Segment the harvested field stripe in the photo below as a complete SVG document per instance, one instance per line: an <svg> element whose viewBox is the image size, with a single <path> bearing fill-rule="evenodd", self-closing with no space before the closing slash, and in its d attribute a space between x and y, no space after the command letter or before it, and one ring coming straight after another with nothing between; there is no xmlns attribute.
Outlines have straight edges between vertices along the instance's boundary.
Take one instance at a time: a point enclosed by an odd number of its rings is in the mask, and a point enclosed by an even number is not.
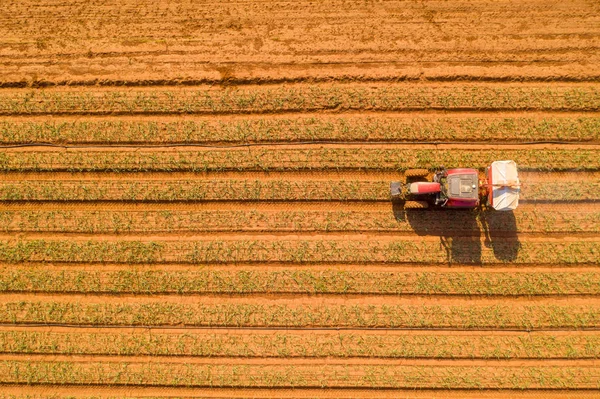
<svg viewBox="0 0 600 399"><path fill-rule="evenodd" d="M496 296L600 295L600 272L595 271L557 272L456 272L452 271L440 272L359 271L330 269L322 270L231 270L138 270L134 269L107 271L57 269L45 270L34 267L14 266L0 268L0 293L51 293L134 294L138 295L173 294L323 294L345 295L354 294L399 295L473 295Z"/></svg>
<svg viewBox="0 0 600 399"><path fill-rule="evenodd" d="M0 365L0 384L104 385L226 387L312 387L316 388L343 387L398 388L455 388L537 389L562 388L597 389L600 385L600 368L566 366L512 367L423 366L347 365L219 365L211 365L125 362L119 363L93 362L83 363L19 361L2 361Z"/></svg>
<svg viewBox="0 0 600 399"><path fill-rule="evenodd" d="M305 262L408 263L432 263L491 264L509 262L517 264L552 263L557 264L598 263L600 251L600 242L593 240L562 241L532 240L520 242L516 239L493 241L490 247L484 245L479 237L452 237L441 245L439 240L413 240L378 237L375 241L357 237L353 239L294 239L280 237L276 240L262 239L246 240L209 240L141 241L135 238L128 240L76 240L65 241L40 239L34 240L0 240L0 262L62 262L171 263L202 264L248 262L266 262L301 263Z"/></svg>
<svg viewBox="0 0 600 399"><path fill-rule="evenodd" d="M266 180L254 179L200 180L144 180L112 179L99 181L87 180L38 180L6 181L0 182L0 201L226 201L381 201L390 201L390 180L342 180L334 181L314 180ZM538 201L553 202L600 201L600 181L586 181L575 184L567 181L541 181L522 184L520 198L524 202Z"/></svg>
<svg viewBox="0 0 600 399"><path fill-rule="evenodd" d="M566 233L570 234L600 232L600 211L576 212L572 210L523 210L513 213L487 211L464 213L430 212L405 212L388 204L383 211L353 210L291 210L287 211L267 210L209 210L187 211L169 210L119 211L91 210L0 210L0 232L128 233L144 233L171 232L175 233L198 232L282 232L287 231L310 232L367 231L380 232L393 231L418 234L425 231L429 234L478 235L483 234L495 235L510 233Z"/></svg>
<svg viewBox="0 0 600 399"><path fill-rule="evenodd" d="M251 333L214 332L174 334L159 331L145 332L90 332L0 331L0 353L23 354L143 356L185 356L220 357L322 358L326 357L347 358L465 359L600 359L600 334L584 335L535 335L531 334L497 335L471 335L467 333L459 335L425 333L417 335L332 332L326 333L281 332L267 333L255 331Z"/></svg>
<svg viewBox="0 0 600 399"><path fill-rule="evenodd" d="M496 143L506 141L552 141L595 142L600 141L600 117L588 116L571 117L557 116L535 117L501 117L493 114L489 116L467 117L434 117L426 115L418 118L392 116L388 118L347 116L334 117L319 115L308 117L223 120L147 121L137 120L71 121L0 121L0 144L45 142L66 144L103 143L108 144L131 143L237 143L286 142L320 140L363 141L460 141L479 142L492 140Z"/></svg>
<svg viewBox="0 0 600 399"><path fill-rule="evenodd" d="M444 164L448 168L469 166L482 170L493 161L500 159L512 159L524 170L552 171L563 170L600 170L600 151L592 149L529 149L525 148L501 149L440 149L364 148L347 146L343 147L301 148L251 148L219 150L174 151L170 150L154 151L64 151L5 151L0 153L0 170L20 172L53 171L88 172L100 171L115 172L183 172L243 171L247 170L266 171L339 170L349 169L356 170L400 171L412 168L430 168L434 165Z"/></svg>
<svg viewBox="0 0 600 399"><path fill-rule="evenodd" d="M528 85L524 86L496 85L446 85L434 86L407 84L399 85L341 85L337 86L303 85L275 88L261 86L233 89L135 90L126 91L98 90L84 92L63 90L20 90L6 91L0 99L0 114L8 115L21 114L92 114L120 113L127 114L169 113L173 114L208 113L257 113L301 111L374 109L383 111L432 109L437 110L547 110L600 111L600 93L596 85Z"/></svg>
<svg viewBox="0 0 600 399"><path fill-rule="evenodd" d="M513 329L535 330L540 329L583 329L600 327L600 304L565 305L524 305L520 303L498 303L490 305L473 304L466 301L459 305L438 304L428 305L366 305L359 303L344 305L328 303L311 305L227 303L204 304L200 303L188 304L158 300L141 302L137 301L109 303L105 302L55 301L47 299L41 301L28 301L0 302L0 322L4 324L51 324L115 326L271 327L283 328L288 327L379 328L446 328L464 330L492 329L496 330Z"/></svg>

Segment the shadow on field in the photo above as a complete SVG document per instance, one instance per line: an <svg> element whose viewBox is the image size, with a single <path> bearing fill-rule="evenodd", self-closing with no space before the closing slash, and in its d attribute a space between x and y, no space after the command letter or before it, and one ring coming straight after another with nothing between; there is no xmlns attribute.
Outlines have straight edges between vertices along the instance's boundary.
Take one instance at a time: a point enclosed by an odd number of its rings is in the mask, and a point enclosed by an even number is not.
<svg viewBox="0 0 600 399"><path fill-rule="evenodd" d="M517 234L516 220L513 212L502 212L478 208L473 210L441 209L430 209L422 210L404 209L402 203L393 203L393 213L397 221L408 223L416 234L422 236L438 236L440 240L440 245L446 250L448 263L481 265L483 252L482 243L482 235L484 247L491 248L496 260L502 262L513 262L517 257L520 246Z"/></svg>

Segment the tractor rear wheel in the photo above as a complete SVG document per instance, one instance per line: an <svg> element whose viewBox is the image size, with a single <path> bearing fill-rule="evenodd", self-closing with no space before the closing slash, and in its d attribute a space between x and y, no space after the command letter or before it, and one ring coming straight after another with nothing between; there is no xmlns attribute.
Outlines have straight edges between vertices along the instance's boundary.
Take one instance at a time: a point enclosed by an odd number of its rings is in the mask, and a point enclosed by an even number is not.
<svg viewBox="0 0 600 399"><path fill-rule="evenodd" d="M429 171L426 169L409 169L405 171L405 177L426 177L429 175Z"/></svg>
<svg viewBox="0 0 600 399"><path fill-rule="evenodd" d="M406 201L404 205L404 209L427 209L429 206L428 202L424 201Z"/></svg>

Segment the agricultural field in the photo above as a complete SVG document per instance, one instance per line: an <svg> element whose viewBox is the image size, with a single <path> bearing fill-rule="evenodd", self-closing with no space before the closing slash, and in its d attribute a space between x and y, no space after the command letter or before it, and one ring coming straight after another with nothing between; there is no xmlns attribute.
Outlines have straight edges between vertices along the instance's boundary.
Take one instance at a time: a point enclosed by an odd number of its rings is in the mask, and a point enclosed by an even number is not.
<svg viewBox="0 0 600 399"><path fill-rule="evenodd" d="M580 0L552 4L542 1L249 1L243 2L98 0L82 2L5 0L0 8L0 399L233 398L600 398L600 3ZM409 210L390 200L389 184L413 168L472 167L483 173L491 161L514 159L522 183L519 207L513 212L432 210Z"/></svg>

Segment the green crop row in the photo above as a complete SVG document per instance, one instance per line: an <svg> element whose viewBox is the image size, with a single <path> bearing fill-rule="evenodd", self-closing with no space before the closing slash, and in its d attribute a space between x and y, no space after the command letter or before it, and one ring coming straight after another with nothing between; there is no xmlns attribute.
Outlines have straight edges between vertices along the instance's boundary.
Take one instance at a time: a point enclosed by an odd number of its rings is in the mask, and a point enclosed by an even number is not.
<svg viewBox="0 0 600 399"><path fill-rule="evenodd" d="M295 85L275 89L266 86L238 89L218 89L212 88L169 91L165 90L135 90L121 91L111 90L93 91L17 90L6 93L0 98L0 113L11 114L94 113L209 113L311 111L331 109L340 110L359 110L448 109L574 110L583 111L600 109L600 93L595 86L542 85L534 86L507 86L471 85L426 86L401 84L392 86L347 86Z"/></svg>
<svg viewBox="0 0 600 399"><path fill-rule="evenodd" d="M324 140L329 141L459 141L477 142L482 141L546 141L550 140L571 141L600 141L600 117L554 117L538 118L516 117L478 117L458 118L425 116L418 118L396 117L381 118L367 117L348 117L244 119L233 121L179 121L173 122L147 121L90 121L0 122L0 143L28 143L41 142L82 144L87 143L196 143L229 142L235 143Z"/></svg>
<svg viewBox="0 0 600 399"><path fill-rule="evenodd" d="M365 263L375 262L398 263L446 263L493 264L501 262L510 262L519 264L538 263L568 264L585 263L597 263L600 252L600 241L530 241L520 242L515 239L493 240L488 246L478 237L448 236L439 240L409 240L403 239L383 240L376 237L368 240L361 238L352 239L278 240L243 240L169 241L102 241L20 240L0 241L0 261L11 262L99 262L132 263L176 262L194 264L253 262L342 262Z"/></svg>
<svg viewBox="0 0 600 399"><path fill-rule="evenodd" d="M187 211L169 210L153 211L106 211L102 210L84 211L52 210L0 210L0 232L74 232L97 233L238 231L266 232L271 231L424 231L434 234L486 231L492 234L496 232L546 232L600 232L600 212L594 212L521 210L515 213L507 212L480 211L453 213L423 212L407 212L390 207L388 211L365 211L345 210L337 211L317 210L279 211L209 210ZM333 186L338 194L344 191L337 186Z"/></svg>
<svg viewBox="0 0 600 399"><path fill-rule="evenodd" d="M194 363L128 362L59 362L22 360L0 362L0 383L9 384L95 385L126 386L237 387L254 387L275 388L280 387L333 388L403 388L482 389L486 388L507 389L567 389L572 388L598 389L600 385L600 370L596 367L556 366L522 367L506 366L459 366L361 365L317 364L311 365L301 364L297 365L283 364L257 365L237 364L231 365Z"/></svg>
<svg viewBox="0 0 600 399"><path fill-rule="evenodd" d="M339 181L277 180L231 180L138 180L134 181L122 180L69 180L42 180L38 181L26 180L11 183L7 182L0 183L0 200L9 201L33 200L88 201L108 200L129 201L164 201L201 200L205 201L226 200L340 200L389 200L389 182L356 180Z"/></svg>
<svg viewBox="0 0 600 399"><path fill-rule="evenodd" d="M232 201L256 201L260 200L279 201L390 201L389 181L343 180L255 180L244 179L210 180L134 180L116 179L114 180L25 180L0 182L0 201ZM524 183L521 188L520 197L523 201L588 201L600 200L600 182L590 181L574 182L552 182Z"/></svg>
<svg viewBox="0 0 600 399"><path fill-rule="evenodd" d="M13 151L0 153L0 171L68 171L72 172L95 171L128 172L153 171L186 171L201 172L235 170L242 171L320 170L324 169L381 170L402 171L413 168L436 168L441 165L448 167L472 167L482 170L497 160L512 159L523 169L544 171L565 170L600 170L600 151L584 149L521 149L493 150L443 149L343 148L332 147L291 149L250 147L242 149L181 151L80 151Z"/></svg>
<svg viewBox="0 0 600 399"><path fill-rule="evenodd" d="M191 294L232 293L236 294L263 293L339 294L484 295L514 296L519 295L600 295L600 274L593 272L441 272L382 272L323 270L246 270L236 271L214 270L120 270L116 271L86 270L67 270L3 267L0 274L0 292L53 292L76 293Z"/></svg>
<svg viewBox="0 0 600 399"><path fill-rule="evenodd" d="M163 300L149 300L144 302L114 303L100 299L96 303L76 299L72 301L32 301L0 302L0 323L51 324L55 323L85 325L185 326L296 327L364 327L485 329L515 329L600 328L600 306L596 304L570 305L524 304L524 302L483 305L471 303L463 305L430 304L412 305L381 305L369 304L341 305L329 303L307 304L273 304L268 301L264 304L230 303L224 300L217 304L204 304L200 302L171 302Z"/></svg>
<svg viewBox="0 0 600 399"><path fill-rule="evenodd" d="M201 333L189 332L177 334L154 331L134 333L113 332L103 333L67 332L0 331L0 353L18 354L101 355L140 356L254 357L339 357L465 359L577 359L600 358L600 335L469 335L413 334L407 335L341 332L330 333L280 332L273 334L255 332L251 334L221 333Z"/></svg>

